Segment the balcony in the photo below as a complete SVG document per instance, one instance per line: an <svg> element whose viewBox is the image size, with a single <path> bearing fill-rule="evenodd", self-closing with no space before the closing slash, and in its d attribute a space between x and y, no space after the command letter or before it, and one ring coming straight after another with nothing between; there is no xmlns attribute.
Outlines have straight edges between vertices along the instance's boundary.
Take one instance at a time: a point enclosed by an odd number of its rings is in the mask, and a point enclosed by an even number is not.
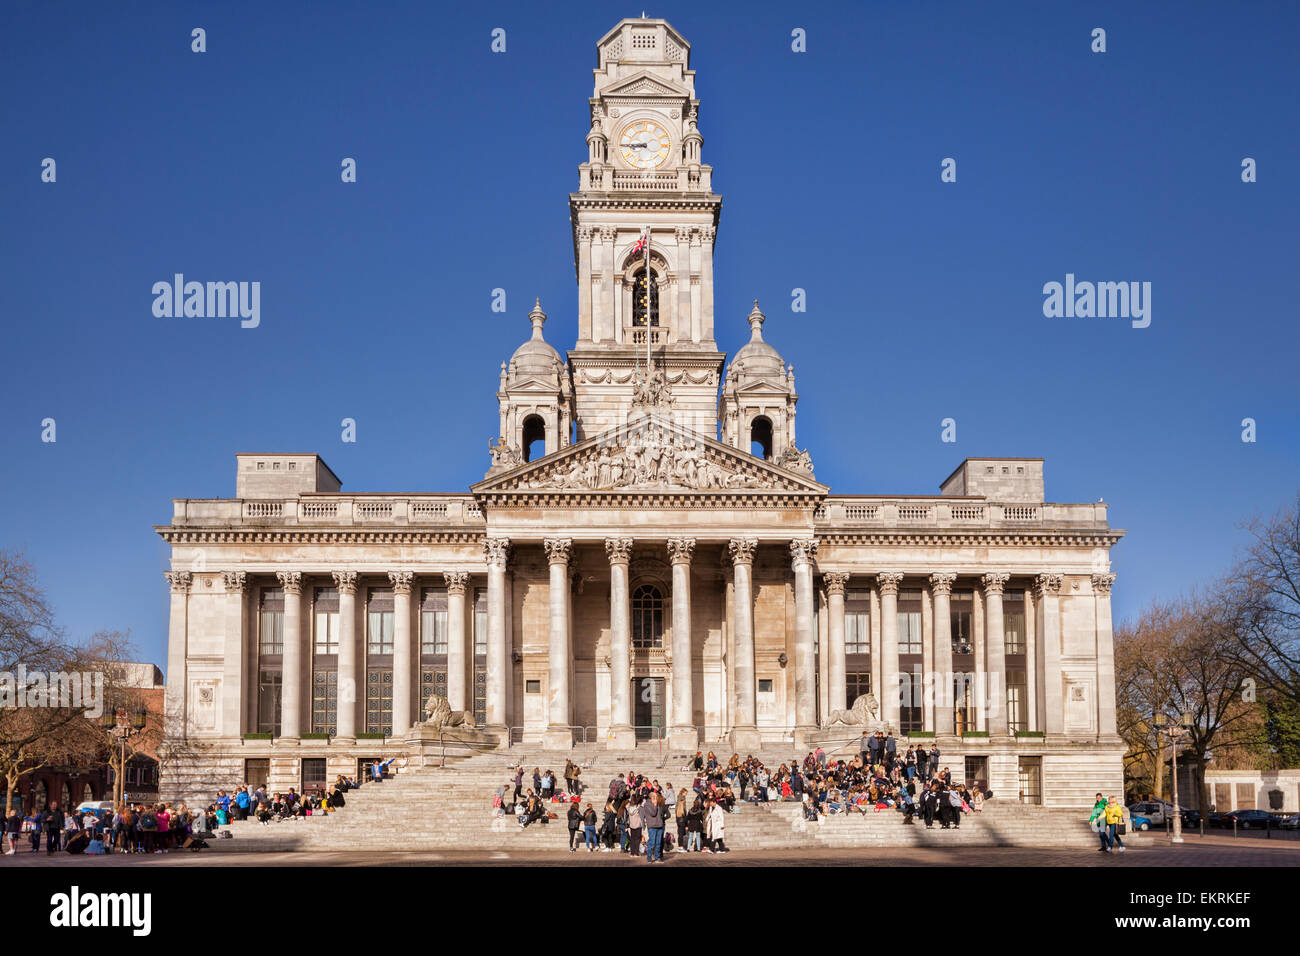
<svg viewBox="0 0 1300 956"><path fill-rule="evenodd" d="M228 499L175 499L172 527L206 528L227 527L311 527L328 528L351 527L484 527L485 519L475 499L464 495L363 495L311 494L298 497L268 500Z"/></svg>

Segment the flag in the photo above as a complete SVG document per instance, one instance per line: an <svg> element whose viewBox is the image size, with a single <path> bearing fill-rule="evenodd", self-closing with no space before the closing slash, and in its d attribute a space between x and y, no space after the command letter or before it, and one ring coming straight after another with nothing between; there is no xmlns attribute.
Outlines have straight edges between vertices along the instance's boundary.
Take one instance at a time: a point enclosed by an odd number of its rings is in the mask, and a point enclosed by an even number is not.
<svg viewBox="0 0 1300 956"><path fill-rule="evenodd" d="M630 254L633 256L639 255L645 252L648 246L648 233L644 233L639 237Z"/></svg>

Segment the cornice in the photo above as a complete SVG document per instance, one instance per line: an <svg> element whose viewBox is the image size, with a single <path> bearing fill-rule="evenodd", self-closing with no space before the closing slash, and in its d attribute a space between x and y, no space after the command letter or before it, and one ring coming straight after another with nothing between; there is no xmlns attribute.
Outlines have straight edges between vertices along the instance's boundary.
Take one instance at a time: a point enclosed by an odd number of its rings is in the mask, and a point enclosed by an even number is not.
<svg viewBox="0 0 1300 956"><path fill-rule="evenodd" d="M156 526L154 530L169 544L387 544L410 545L435 544L475 544L481 542L487 534L486 528L479 530L364 529L280 528L251 527L247 528L192 528L165 526Z"/></svg>
<svg viewBox="0 0 1300 956"><path fill-rule="evenodd" d="M520 507L531 508L546 506L572 509L585 508L601 508L618 510L655 508L672 509L713 508L742 509L798 509L812 512L821 497L816 491L767 491L752 489L731 492L723 491L601 491L525 489L484 492L476 497L485 508L502 507Z"/></svg>
<svg viewBox="0 0 1300 956"><path fill-rule="evenodd" d="M906 530L836 531L818 527L817 534L823 543L834 545L989 545L1030 546L1039 545L1077 547L1111 547L1123 537L1124 531L1096 530L1040 530L991 529L982 531L976 529L952 531L929 529Z"/></svg>

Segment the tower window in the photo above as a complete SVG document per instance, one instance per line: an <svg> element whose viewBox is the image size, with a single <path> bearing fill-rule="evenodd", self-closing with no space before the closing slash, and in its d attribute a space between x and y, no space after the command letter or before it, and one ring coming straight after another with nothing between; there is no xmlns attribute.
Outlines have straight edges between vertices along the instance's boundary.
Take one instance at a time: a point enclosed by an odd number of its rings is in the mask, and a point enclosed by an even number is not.
<svg viewBox="0 0 1300 956"><path fill-rule="evenodd" d="M529 416L524 422L523 427L522 445L524 462L528 462L545 455L546 439L545 424L540 416Z"/></svg>
<svg viewBox="0 0 1300 956"><path fill-rule="evenodd" d="M643 268L635 274L633 285L633 294L632 313L634 326L643 327L647 325L647 313L649 317L648 326L658 327L659 293L657 279L651 269L648 292L647 291L646 273Z"/></svg>
<svg viewBox="0 0 1300 956"><path fill-rule="evenodd" d="M771 460L773 447L773 429L771 421L767 417L761 416L753 420L751 427L751 454L766 460Z"/></svg>
<svg viewBox="0 0 1300 956"><path fill-rule="evenodd" d="M663 639L663 599L658 589L652 585L644 584L635 589L632 600L632 645L637 648L655 648L662 647Z"/></svg>

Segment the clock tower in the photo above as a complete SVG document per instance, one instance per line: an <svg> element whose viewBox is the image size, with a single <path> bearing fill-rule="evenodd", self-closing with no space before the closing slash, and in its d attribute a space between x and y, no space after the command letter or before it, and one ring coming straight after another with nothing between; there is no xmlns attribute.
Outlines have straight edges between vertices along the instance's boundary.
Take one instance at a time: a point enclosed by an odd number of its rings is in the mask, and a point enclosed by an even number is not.
<svg viewBox="0 0 1300 956"><path fill-rule="evenodd" d="M665 19L624 19L599 41L587 139L588 160L580 165L578 191L569 197L579 299L579 340L568 354L578 442L627 423L646 410L672 418L678 425L713 439L718 435L718 388L725 358L714 341L713 250L722 200L711 188L711 167L701 163L701 138L689 44Z"/></svg>

